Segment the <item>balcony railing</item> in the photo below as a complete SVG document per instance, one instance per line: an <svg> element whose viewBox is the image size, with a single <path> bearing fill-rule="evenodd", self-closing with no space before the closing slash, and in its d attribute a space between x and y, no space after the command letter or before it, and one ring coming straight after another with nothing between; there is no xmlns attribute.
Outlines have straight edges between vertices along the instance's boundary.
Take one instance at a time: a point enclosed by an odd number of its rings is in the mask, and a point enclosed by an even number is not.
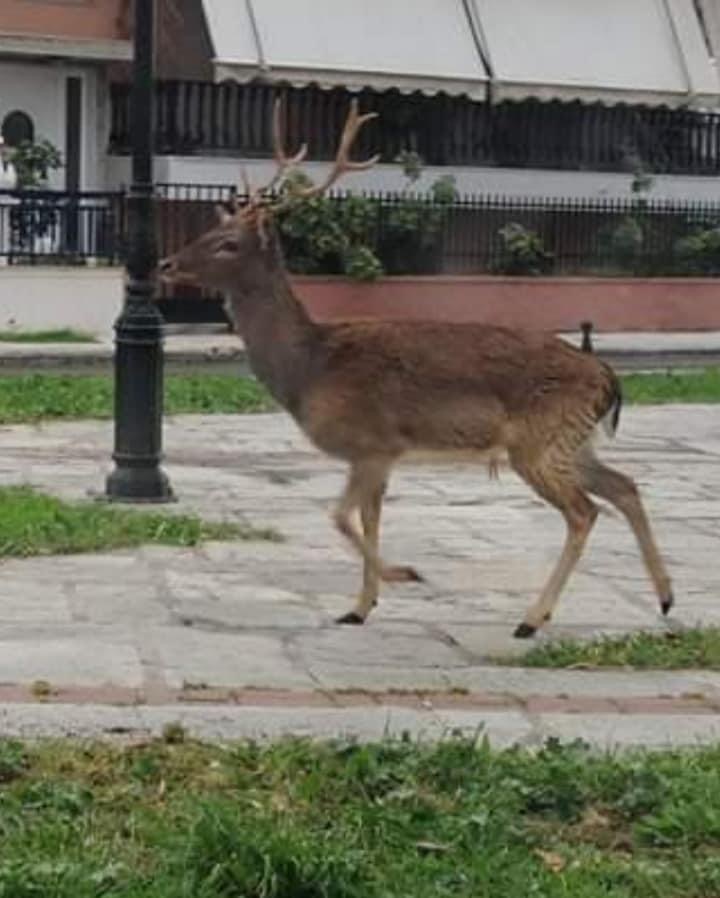
<svg viewBox="0 0 720 898"><path fill-rule="evenodd" d="M89 192L73 193L54 191L25 190L21 191L0 192L0 264L77 263L115 264L121 258L124 232L124 198L122 193Z"/></svg>
<svg viewBox="0 0 720 898"><path fill-rule="evenodd" d="M379 120L360 134L358 155L380 151L385 162L393 161L404 149L417 152L427 165L522 167L571 170L628 171L640 164L654 173L720 174L720 114L637 106L528 101L493 104L474 102L464 97L403 95L395 91L380 93L367 90L359 94L362 108L379 112ZM279 91L285 96L290 145L308 140L312 159L331 159L351 95L342 89L325 91L315 87L279 88L267 85L168 81L157 83L155 139L156 151L162 154L217 154L259 157L271 155L271 107ZM129 87L117 82L112 85L111 152L123 154L129 151Z"/></svg>

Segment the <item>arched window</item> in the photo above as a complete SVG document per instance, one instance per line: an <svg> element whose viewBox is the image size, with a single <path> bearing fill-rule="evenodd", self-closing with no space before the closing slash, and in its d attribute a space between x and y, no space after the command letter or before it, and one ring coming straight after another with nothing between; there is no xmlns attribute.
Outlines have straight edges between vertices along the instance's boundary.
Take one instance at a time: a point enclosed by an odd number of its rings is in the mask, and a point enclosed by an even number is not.
<svg viewBox="0 0 720 898"><path fill-rule="evenodd" d="M34 124L32 118L26 113L20 110L14 110L6 115L2 122L0 131L5 142L8 146L15 147L19 146L23 141L34 141Z"/></svg>

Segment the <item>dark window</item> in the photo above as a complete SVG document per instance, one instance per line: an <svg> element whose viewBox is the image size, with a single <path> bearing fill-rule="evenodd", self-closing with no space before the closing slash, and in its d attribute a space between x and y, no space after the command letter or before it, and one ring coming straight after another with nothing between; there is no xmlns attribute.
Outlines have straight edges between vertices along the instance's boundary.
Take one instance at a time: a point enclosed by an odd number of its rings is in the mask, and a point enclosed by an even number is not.
<svg viewBox="0 0 720 898"><path fill-rule="evenodd" d="M34 141L34 124L30 116L24 112L19 110L15 110L6 115L2 123L1 130L2 136L6 144L13 147L19 146L24 141Z"/></svg>

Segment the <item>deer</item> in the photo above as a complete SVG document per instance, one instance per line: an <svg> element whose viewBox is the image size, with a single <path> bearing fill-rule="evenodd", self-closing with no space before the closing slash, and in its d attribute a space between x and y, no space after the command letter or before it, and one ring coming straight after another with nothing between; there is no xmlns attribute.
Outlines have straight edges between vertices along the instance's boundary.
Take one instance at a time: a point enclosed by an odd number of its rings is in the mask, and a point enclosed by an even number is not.
<svg viewBox="0 0 720 898"><path fill-rule="evenodd" d="M421 320L372 320L320 321L312 319L294 293L283 256L276 216L291 196L296 202L325 193L342 175L371 168L380 156L353 162L349 155L360 129L377 114L359 114L357 100L352 102L329 173L319 184L289 178L306 157L307 144L289 156L283 144L281 100L274 106L272 134L276 171L269 184L253 190L244 176L247 201L217 208L218 224L158 264L159 276L167 282L193 284L224 293L228 317L244 342L251 371L319 451L348 465L347 483L332 513L335 526L363 560L362 586L353 607L336 619L339 624L363 624L378 601L380 584L423 580L413 566L387 564L379 552L380 518L391 470L402 461L461 459L487 466L492 476L502 461L565 519L566 535L560 556L540 593L514 631L516 638L530 638L551 619L561 594L582 553L600 510L593 497L611 505L625 518L633 532L664 616L674 604L672 587L634 480L602 463L597 456L595 435L603 430L613 437L618 427L622 401L621 382L607 363L552 334L510 329L487 323L458 323Z"/></svg>

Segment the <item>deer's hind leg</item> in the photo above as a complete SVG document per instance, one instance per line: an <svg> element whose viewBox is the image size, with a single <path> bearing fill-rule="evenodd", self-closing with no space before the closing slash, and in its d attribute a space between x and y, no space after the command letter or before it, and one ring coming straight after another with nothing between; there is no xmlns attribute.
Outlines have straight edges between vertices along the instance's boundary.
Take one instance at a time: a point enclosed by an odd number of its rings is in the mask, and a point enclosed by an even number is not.
<svg viewBox="0 0 720 898"><path fill-rule="evenodd" d="M409 567L395 567L385 564L379 554L379 533L382 504L391 463L389 459L372 459L356 463L352 466L346 488L335 512L334 519L337 528L350 542L363 559L363 582L361 592L354 608L336 621L344 624L362 624L377 601L380 581L393 582L422 580L416 571ZM352 519L356 509L360 510L363 528L363 535L358 531Z"/></svg>
<svg viewBox="0 0 720 898"><path fill-rule="evenodd" d="M634 533L641 552L644 563L656 591L662 613L667 615L674 603L671 581L654 539L648 518L642 503L637 486L631 478L603 464L595 455L589 447L583 450L578 460L578 470L585 489L610 503L624 515Z"/></svg>
<svg viewBox="0 0 720 898"><path fill-rule="evenodd" d="M530 638L552 615L560 595L580 557L598 513L597 507L578 483L578 479L570 464L565 460L546 458L530 464L512 458L513 466L519 475L543 498L559 510L565 518L567 529L566 539L560 556L538 599L528 610L523 621L516 629L514 635L519 638Z"/></svg>

